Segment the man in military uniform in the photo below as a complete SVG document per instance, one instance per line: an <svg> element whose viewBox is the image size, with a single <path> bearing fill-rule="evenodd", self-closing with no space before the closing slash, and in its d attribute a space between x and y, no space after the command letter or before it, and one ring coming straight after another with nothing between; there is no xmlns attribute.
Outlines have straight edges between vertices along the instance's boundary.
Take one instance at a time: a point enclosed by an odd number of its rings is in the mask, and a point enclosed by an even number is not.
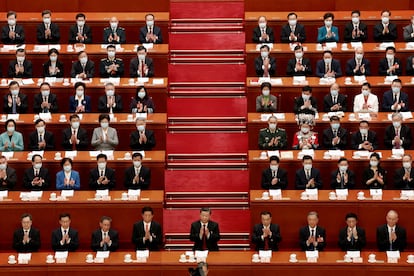
<svg viewBox="0 0 414 276"><path fill-rule="evenodd" d="M110 26L105 28L103 34L103 43L106 44L124 44L126 43L126 39L125 30L124 28L118 26L118 20L116 17L112 17L109 22Z"/></svg>
<svg viewBox="0 0 414 276"><path fill-rule="evenodd" d="M277 128L277 119L275 116L271 116L268 120L268 123L269 127L267 128L261 129L259 135L259 148L265 150L273 150L282 149L286 147L287 145L287 137L285 129Z"/></svg>
<svg viewBox="0 0 414 276"><path fill-rule="evenodd" d="M106 58L101 59L100 64L100 76L103 78L116 77L114 78L121 77L122 77L124 73L124 65L122 59L118 58L115 57L116 51L116 47L113 45L108 45L107 47L107 51L108 57Z"/></svg>

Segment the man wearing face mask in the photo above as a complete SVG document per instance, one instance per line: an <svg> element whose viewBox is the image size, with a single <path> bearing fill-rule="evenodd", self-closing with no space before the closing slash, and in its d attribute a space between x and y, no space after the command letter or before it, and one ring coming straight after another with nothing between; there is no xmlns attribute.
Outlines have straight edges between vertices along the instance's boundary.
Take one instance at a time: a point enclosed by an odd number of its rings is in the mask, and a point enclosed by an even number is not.
<svg viewBox="0 0 414 276"><path fill-rule="evenodd" d="M97 167L90 170L89 177L89 185L90 189L95 190L103 190L110 189L108 190L114 189L116 185L115 170L107 166L107 156L101 153L97 155Z"/></svg>
<svg viewBox="0 0 414 276"><path fill-rule="evenodd" d="M159 27L154 25L154 15L152 14L146 14L145 17L146 22L146 26L145 26L140 29L140 33L139 37L140 43L147 43L162 44L163 42L161 30Z"/></svg>
<svg viewBox="0 0 414 276"><path fill-rule="evenodd" d="M342 94L338 93L340 92L339 85L338 83L335 83L331 85L330 89L330 93L324 96L324 112L336 112L340 111L345 112L347 111L347 95Z"/></svg>
<svg viewBox="0 0 414 276"><path fill-rule="evenodd" d="M356 95L354 99L354 104L353 111L356 113L377 113L379 110L379 106L378 97L375 95L371 93L371 87L370 83L367 82L362 85L361 92L361 94Z"/></svg>
<svg viewBox="0 0 414 276"><path fill-rule="evenodd" d="M16 44L16 45L25 43L25 37L24 30L23 26L20 25L16 23L17 13L13 11L9 11L8 13L7 11L7 25L3 26L2 29L1 36L1 40L3 44L9 44L11 45Z"/></svg>
<svg viewBox="0 0 414 276"><path fill-rule="evenodd" d="M403 28L404 32L403 35L405 43L406 42L414 42L414 14L412 17L411 15L411 20L409 25L408 25Z"/></svg>
<svg viewBox="0 0 414 276"><path fill-rule="evenodd" d="M414 188L414 170L412 166L412 156L408 154L405 154L402 159L402 167L396 170L394 174L394 181L395 187L396 189L407 190L413 190Z"/></svg>
<svg viewBox="0 0 414 276"><path fill-rule="evenodd" d="M378 147L378 142L376 133L370 130L369 129L369 122L365 120L361 120L359 124L359 131L355 131L352 135L351 142L351 148L355 150L362 150L373 151L377 149Z"/></svg>
<svg viewBox="0 0 414 276"><path fill-rule="evenodd" d="M296 97L294 101L294 113L297 114L308 114L315 115L317 112L317 104L316 100L312 96L312 88L309 86L304 86L302 89L302 96L300 97Z"/></svg>
<svg viewBox="0 0 414 276"><path fill-rule="evenodd" d="M125 188L130 189L148 189L151 182L151 172L149 168L142 166L141 162L143 157L141 153L135 152L132 156L133 165L125 170L124 177L124 184Z"/></svg>
<svg viewBox="0 0 414 276"><path fill-rule="evenodd" d="M40 85L40 93L39 93L34 96L34 100L33 111L36 113L55 113L58 111L57 96L50 91L50 84L46 82L45 82Z"/></svg>
<svg viewBox="0 0 414 276"><path fill-rule="evenodd" d="M100 126L94 129L92 138L91 142L91 146L95 148L96 151L110 150L114 150L119 143L119 141L116 129L109 126L110 118L108 114L99 114L99 122Z"/></svg>
<svg viewBox="0 0 414 276"><path fill-rule="evenodd" d="M14 188L17 181L17 177L16 170L8 166L7 162L7 158L4 156L0 156L0 190L11 190Z"/></svg>
<svg viewBox="0 0 414 276"><path fill-rule="evenodd" d="M32 167L29 168L25 170L24 174L23 183L24 188L35 191L46 190L49 188L50 182L48 169L43 167L42 164L42 156L38 154L36 154L32 156Z"/></svg>
<svg viewBox="0 0 414 276"><path fill-rule="evenodd" d="M402 87L402 81L399 79L394 79L392 82L391 86L391 90L386 91L383 96L383 102L382 107L383 111L390 112L404 112L409 111L409 101L408 94L404 92L401 91Z"/></svg>
<svg viewBox="0 0 414 276"><path fill-rule="evenodd" d="M341 127L340 126L340 118L337 116L331 116L330 121L330 128L324 130L323 133L323 145L326 149L331 150L344 150L347 144L347 130Z"/></svg>
<svg viewBox="0 0 414 276"><path fill-rule="evenodd" d="M76 20L76 24L70 27L69 34L69 44L81 43L88 44L92 43L92 33L91 29L89 25L85 24L86 18L85 14L81 13L78 13L75 18Z"/></svg>
<svg viewBox="0 0 414 276"><path fill-rule="evenodd" d="M337 169L331 173L331 188L334 189L353 189L355 185L355 175L349 168L348 160L346 158L342 157L338 160L338 169Z"/></svg>
<svg viewBox="0 0 414 276"><path fill-rule="evenodd" d="M364 58L364 52L362 47L357 47L355 50L355 54L354 58L348 60L346 64L346 75L349 76L369 76L371 75L370 62L368 59Z"/></svg>
<svg viewBox="0 0 414 276"><path fill-rule="evenodd" d="M126 42L126 38L125 29L121 27L118 26L119 22L117 18L112 16L109 22L110 26L105 28L103 32L103 43L106 44L125 44Z"/></svg>
<svg viewBox="0 0 414 276"><path fill-rule="evenodd" d="M276 60L274 57L270 57L270 50L269 46L263 44L260 48L260 56L255 59L255 67L256 73L258 77L270 77L276 74Z"/></svg>
<svg viewBox="0 0 414 276"><path fill-rule="evenodd" d="M321 78L337 78L342 76L342 72L341 67L339 60L333 59L333 55L332 51L328 50L325 50L323 54L323 58L322 60L318 60L316 66L316 76L320 77Z"/></svg>
<svg viewBox="0 0 414 276"><path fill-rule="evenodd" d="M274 116L270 116L268 120L268 128L261 129L259 133L259 148L265 150L273 150L282 149L286 148L287 144L287 135L285 130L277 127L277 118Z"/></svg>
<svg viewBox="0 0 414 276"><path fill-rule="evenodd" d="M51 21L51 11L49 10L43 10L41 16L42 14L42 18L43 22L37 26L37 39L40 44L59 44L60 40L60 33L59 28L57 24Z"/></svg>
<svg viewBox="0 0 414 276"><path fill-rule="evenodd" d="M130 68L129 70L131 79L132 78L143 77L153 77L154 75L154 68L153 61L151 58L147 57L147 49L143 46L138 46L137 49L137 57L130 60Z"/></svg>
<svg viewBox="0 0 414 276"><path fill-rule="evenodd" d="M344 42L348 43L351 42L364 42L367 40L368 36L367 29L367 25L364 23L360 21L360 15L361 15L359 10L355 10L351 12L351 22L349 22L345 25L344 34Z"/></svg>
<svg viewBox="0 0 414 276"><path fill-rule="evenodd" d="M258 25L254 28L253 33L252 39L254 43L274 43L274 35L273 30L272 28L267 26L267 20L265 16L260 16L258 19Z"/></svg>
<svg viewBox="0 0 414 276"><path fill-rule="evenodd" d="M407 125L402 125L403 118L401 113L392 113L392 125L386 127L385 132L384 140L384 144L387 149L406 149L404 150L410 149L412 141L412 137L411 130Z"/></svg>
<svg viewBox="0 0 414 276"><path fill-rule="evenodd" d="M302 46L297 45L296 47L295 45L294 52L295 58L289 59L287 67L286 74L290 76L308 76L312 75L312 71L310 61L308 58L304 58L303 56L304 52Z"/></svg>
<svg viewBox="0 0 414 276"><path fill-rule="evenodd" d="M263 170L262 174L261 183L262 188L267 190L270 189L286 189L288 185L288 182L287 171L279 167L280 160L278 156L272 156L268 159L270 159L270 166L264 170Z"/></svg>
<svg viewBox="0 0 414 276"><path fill-rule="evenodd" d="M297 14L292 12L288 14L287 19L288 19L288 23L282 27L281 32L280 38L282 43L294 43L296 42L301 43L305 42L306 38L305 27L301 24L297 23Z"/></svg>
<svg viewBox="0 0 414 276"><path fill-rule="evenodd" d="M73 78L86 79L93 78L95 73L95 69L94 62L88 59L87 53L84 51L80 51L78 54L78 61L72 63L71 76Z"/></svg>
<svg viewBox="0 0 414 276"><path fill-rule="evenodd" d="M378 71L379 75L384 76L397 76L402 75L402 64L400 60L400 59L395 57L396 51L397 50L393 47L391 46L386 48L386 57L380 60L379 65L379 69Z"/></svg>
<svg viewBox="0 0 414 276"><path fill-rule="evenodd" d="M318 29L318 37L317 39L318 43L335 42L339 42L339 37L338 28L334 26L333 27L334 14L330 13L325 13L323 17L324 19L324 26L319 28Z"/></svg>
<svg viewBox="0 0 414 276"><path fill-rule="evenodd" d="M300 169L296 171L295 182L295 187L297 190L314 189L321 189L322 187L322 181L320 175L320 171L312 166L313 159L310 155L306 155L302 157L303 163L303 168Z"/></svg>
<svg viewBox="0 0 414 276"><path fill-rule="evenodd" d="M381 13L381 22L374 26L374 38L375 42L392 42L396 40L397 40L397 26L393 23L390 22L391 11L387 10L383 10Z"/></svg>
<svg viewBox="0 0 414 276"><path fill-rule="evenodd" d="M16 59L11 61L10 61L8 69L8 76L11 78L31 78L33 74L32 71L32 62L26 59L26 54L25 49L20 48L16 50Z"/></svg>
<svg viewBox="0 0 414 276"><path fill-rule="evenodd" d="M261 88L262 94L256 97L256 112L276 112L277 110L277 97L273 95L270 94L271 86L272 85L268 82L264 82L261 84Z"/></svg>
<svg viewBox="0 0 414 276"><path fill-rule="evenodd" d="M119 94L115 94L115 85L109 82L105 84L105 95L99 97L98 106L98 111L104 113L119 113L123 111L123 107L122 98Z"/></svg>
<svg viewBox="0 0 414 276"><path fill-rule="evenodd" d="M131 133L130 138L130 146L132 150L144 151L151 150L155 147L156 143L154 133L153 131L146 128L146 124L145 119L141 118L137 118L136 121L136 128L137 130Z"/></svg>
<svg viewBox="0 0 414 276"><path fill-rule="evenodd" d="M3 102L4 100L3 109L4 113L11 114L24 114L27 112L28 106L28 100L26 95L20 92L19 84L15 81L11 81L9 85L9 93L3 96Z"/></svg>
<svg viewBox="0 0 414 276"><path fill-rule="evenodd" d="M71 150L87 150L89 145L89 141L86 129L80 128L80 119L78 115L74 114L70 116L70 127L63 130L62 135L62 147L66 150L70 151Z"/></svg>
<svg viewBox="0 0 414 276"><path fill-rule="evenodd" d="M36 130L30 133L29 136L29 149L35 151L50 150L54 150L55 148L55 142L54 135L52 132L45 130L46 125L44 120L42 119L37 119L35 122L35 126Z"/></svg>
<svg viewBox="0 0 414 276"><path fill-rule="evenodd" d="M100 76L103 78L110 78L108 77L118 78L122 77L124 73L124 64L122 59L118 58L115 57L116 53L116 47L113 45L108 45L107 48L107 53L108 57L106 58L101 59L100 64Z"/></svg>

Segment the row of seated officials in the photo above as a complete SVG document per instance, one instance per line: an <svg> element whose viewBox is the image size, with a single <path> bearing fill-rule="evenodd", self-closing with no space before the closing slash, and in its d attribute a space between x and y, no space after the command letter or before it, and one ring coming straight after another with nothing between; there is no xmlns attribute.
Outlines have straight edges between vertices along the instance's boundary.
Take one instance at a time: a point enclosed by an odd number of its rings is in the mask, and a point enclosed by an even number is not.
<svg viewBox="0 0 414 276"><path fill-rule="evenodd" d="M191 224L189 239L194 243L193 250L204 250L215 251L219 250L218 242L220 238L219 224L211 220L211 210L203 207L200 211L200 219ZM149 207L143 207L142 212L142 220L133 225L132 240L138 250L147 249L153 251L159 251L163 241L161 225L153 220L153 210ZM407 244L407 234L405 229L398 224L398 213L391 209L386 216L386 223L378 227L376 233L376 240L379 251L404 251ZM252 233L252 242L257 250L278 250L278 246L282 239L279 225L272 222L272 214L264 210L261 214L261 223L255 224ZM307 225L299 229L299 240L300 248L304 251L318 250L323 251L326 245L326 232L324 228L318 225L319 217L317 212L312 211L307 214ZM366 244L365 230L358 225L358 216L353 213L348 213L345 218L346 226L340 229L338 245L343 251L362 251ZM60 214L59 221L61 226L52 232L52 249L56 251L76 251L79 245L78 231L71 227L70 213ZM22 227L15 231L13 239L13 248L20 252L33 252L40 249L40 231L32 226L32 218L30 214L22 214ZM111 228L112 218L103 216L100 221L100 228L92 233L91 242L91 248L95 251L116 251L119 246L119 236L117 231Z"/></svg>

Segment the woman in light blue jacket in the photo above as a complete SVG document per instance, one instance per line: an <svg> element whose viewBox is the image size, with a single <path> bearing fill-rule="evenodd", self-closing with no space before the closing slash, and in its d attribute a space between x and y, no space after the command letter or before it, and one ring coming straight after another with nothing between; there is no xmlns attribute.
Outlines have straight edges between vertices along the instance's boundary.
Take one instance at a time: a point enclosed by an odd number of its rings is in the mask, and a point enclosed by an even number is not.
<svg viewBox="0 0 414 276"><path fill-rule="evenodd" d="M6 151L4 152L13 151L23 151L24 148L23 137L21 133L16 131L16 124L14 120L10 119L6 121L5 126L6 131L1 134L0 137L0 151Z"/></svg>
<svg viewBox="0 0 414 276"><path fill-rule="evenodd" d="M63 158L61 161L61 166L63 169L56 174L56 189L59 190L79 190L80 188L80 177L78 172L73 170L72 169L73 160L69 158Z"/></svg>
<svg viewBox="0 0 414 276"><path fill-rule="evenodd" d="M324 26L318 28L318 37L317 39L318 43L335 42L339 42L339 35L338 28L334 26L333 27L334 14L330 13L325 13L324 16Z"/></svg>

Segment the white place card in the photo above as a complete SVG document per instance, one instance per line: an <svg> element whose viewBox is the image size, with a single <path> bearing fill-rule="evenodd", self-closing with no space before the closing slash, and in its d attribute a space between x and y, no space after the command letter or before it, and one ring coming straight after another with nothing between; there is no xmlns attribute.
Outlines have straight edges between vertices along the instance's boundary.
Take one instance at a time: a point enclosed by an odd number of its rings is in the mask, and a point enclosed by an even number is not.
<svg viewBox="0 0 414 276"><path fill-rule="evenodd" d="M319 252L316 250L312 250L314 251L307 251L305 252L306 256L306 258L318 258L319 256Z"/></svg>
<svg viewBox="0 0 414 276"><path fill-rule="evenodd" d="M164 79L160 78L154 78L152 81L153 85L163 85L164 83Z"/></svg>
<svg viewBox="0 0 414 276"><path fill-rule="evenodd" d="M275 156L279 157L280 156L280 152L277 150L275 151L267 151L267 153L268 157Z"/></svg>
<svg viewBox="0 0 414 276"><path fill-rule="evenodd" d="M397 156L403 156L404 154L404 149L392 149L392 155Z"/></svg>
<svg viewBox="0 0 414 276"><path fill-rule="evenodd" d="M19 253L18 256L18 260L25 260L30 261L31 259L31 253Z"/></svg>
<svg viewBox="0 0 414 276"><path fill-rule="evenodd" d="M352 48L354 48L363 47L363 46L362 42L352 42L350 43Z"/></svg>
<svg viewBox="0 0 414 276"><path fill-rule="evenodd" d="M346 255L350 256L352 258L360 258L361 256L360 251L347 251Z"/></svg>
<svg viewBox="0 0 414 276"><path fill-rule="evenodd" d="M61 45L59 44L49 44L48 46L48 50L53 49L53 48L57 50L60 50L61 49Z"/></svg>
<svg viewBox="0 0 414 276"><path fill-rule="evenodd" d="M96 190L96 195L103 196L109 196L109 189L104 189L106 190Z"/></svg>
<svg viewBox="0 0 414 276"><path fill-rule="evenodd" d="M268 121L268 119L273 115L271 114L262 114L260 115L261 117L261 121Z"/></svg>
<svg viewBox="0 0 414 276"><path fill-rule="evenodd" d="M381 189L370 189L370 196L374 197L375 196L382 196L383 192L383 190Z"/></svg>
<svg viewBox="0 0 414 276"><path fill-rule="evenodd" d="M38 114L40 119L47 121L50 121L52 118L52 116L50 112L46 112L48 113L40 113Z"/></svg>
<svg viewBox="0 0 414 276"><path fill-rule="evenodd" d="M204 258L204 259L208 257L208 252L210 251L206 250L195 250L195 257L198 258Z"/></svg>
<svg viewBox="0 0 414 276"><path fill-rule="evenodd" d="M95 157L102 152L98 151L89 151L90 158L91 157Z"/></svg>
<svg viewBox="0 0 414 276"><path fill-rule="evenodd" d="M262 258L271 258L272 256L272 250L259 250L259 257Z"/></svg>
<svg viewBox="0 0 414 276"><path fill-rule="evenodd" d="M48 83L55 83L57 80L57 78L55 77L45 77L44 81Z"/></svg>
<svg viewBox="0 0 414 276"><path fill-rule="evenodd" d="M387 257L388 258L392 258L399 259L400 257L400 251L386 251Z"/></svg>
<svg viewBox="0 0 414 276"><path fill-rule="evenodd" d="M30 85L36 83L32 80L34 79L28 78L30 79L22 79L22 84L25 85Z"/></svg>
<svg viewBox="0 0 414 276"><path fill-rule="evenodd" d="M139 189L133 190L135 189L128 189L128 196L135 196L139 197L140 195L141 190Z"/></svg>
<svg viewBox="0 0 414 276"><path fill-rule="evenodd" d="M139 83L144 83L149 82L149 78L147 77L143 77L145 78L138 78L137 81Z"/></svg>
<svg viewBox="0 0 414 276"><path fill-rule="evenodd" d="M325 44L327 48L332 49L337 48L337 43L335 42L326 42Z"/></svg>
<svg viewBox="0 0 414 276"><path fill-rule="evenodd" d="M55 259L66 259L68 256L68 251L56 251L55 254Z"/></svg>
<svg viewBox="0 0 414 276"><path fill-rule="evenodd" d="M308 196L315 195L317 196L318 194L318 189L305 189L305 191Z"/></svg>
<svg viewBox="0 0 414 276"><path fill-rule="evenodd" d="M148 116L148 114L146 113L136 113L135 118L138 119L142 119L146 120Z"/></svg>
<svg viewBox="0 0 414 276"><path fill-rule="evenodd" d="M73 158L77 156L77 151L75 150L73 151L65 151L65 157L73 159Z"/></svg>
<svg viewBox="0 0 414 276"><path fill-rule="evenodd" d="M3 198L7 198L8 196L8 190L2 190L4 191L0 191L0 197Z"/></svg>
<svg viewBox="0 0 414 276"><path fill-rule="evenodd" d="M43 191L32 191L28 194L31 194L28 196L32 197L41 198L43 194Z"/></svg>
<svg viewBox="0 0 414 276"><path fill-rule="evenodd" d="M404 112L400 112L401 116L402 114L403 120L405 120L412 119L413 117L412 112L408 111Z"/></svg>
<svg viewBox="0 0 414 276"><path fill-rule="evenodd" d="M293 82L296 83L302 83L306 81L306 76L294 76L293 78Z"/></svg>
<svg viewBox="0 0 414 276"><path fill-rule="evenodd" d="M135 153L140 153L143 157L144 159L145 157L145 151L134 151L133 150L132 155Z"/></svg>
<svg viewBox="0 0 414 276"><path fill-rule="evenodd" d="M96 256L96 258L108 258L110 254L110 251L97 251Z"/></svg>
<svg viewBox="0 0 414 276"><path fill-rule="evenodd" d="M272 85L282 85L283 83L282 79L280 78L271 78L270 81Z"/></svg>
<svg viewBox="0 0 414 276"><path fill-rule="evenodd" d="M61 197L73 197L74 195L74 190L62 190L61 193Z"/></svg>
<svg viewBox="0 0 414 276"><path fill-rule="evenodd" d="M270 189L269 191L269 195L274 199L282 199L282 193L281 189Z"/></svg>
<svg viewBox="0 0 414 276"><path fill-rule="evenodd" d="M10 151L12 152L2 152L2 155L8 160L12 158L13 158L14 154L14 152Z"/></svg>
<svg viewBox="0 0 414 276"><path fill-rule="evenodd" d="M285 120L285 113L274 113L273 116L274 116L279 120Z"/></svg>
<svg viewBox="0 0 414 276"><path fill-rule="evenodd" d="M19 114L8 114L7 116L7 120L12 120L16 121L19 120Z"/></svg>
<svg viewBox="0 0 414 276"><path fill-rule="evenodd" d="M153 43L143 43L142 46L144 46L148 51L148 49L152 49L153 47Z"/></svg>
<svg viewBox="0 0 414 276"><path fill-rule="evenodd" d="M283 159L292 159L294 158L293 151L282 151L281 154L280 158Z"/></svg>
<svg viewBox="0 0 414 276"><path fill-rule="evenodd" d="M347 197L348 195L348 189L336 189L335 192L337 196L343 196Z"/></svg>
<svg viewBox="0 0 414 276"><path fill-rule="evenodd" d="M401 196L409 197L414 196L414 190L401 190Z"/></svg>
<svg viewBox="0 0 414 276"><path fill-rule="evenodd" d="M137 250L136 253L136 257L139 258L148 258L149 256L149 250Z"/></svg>

